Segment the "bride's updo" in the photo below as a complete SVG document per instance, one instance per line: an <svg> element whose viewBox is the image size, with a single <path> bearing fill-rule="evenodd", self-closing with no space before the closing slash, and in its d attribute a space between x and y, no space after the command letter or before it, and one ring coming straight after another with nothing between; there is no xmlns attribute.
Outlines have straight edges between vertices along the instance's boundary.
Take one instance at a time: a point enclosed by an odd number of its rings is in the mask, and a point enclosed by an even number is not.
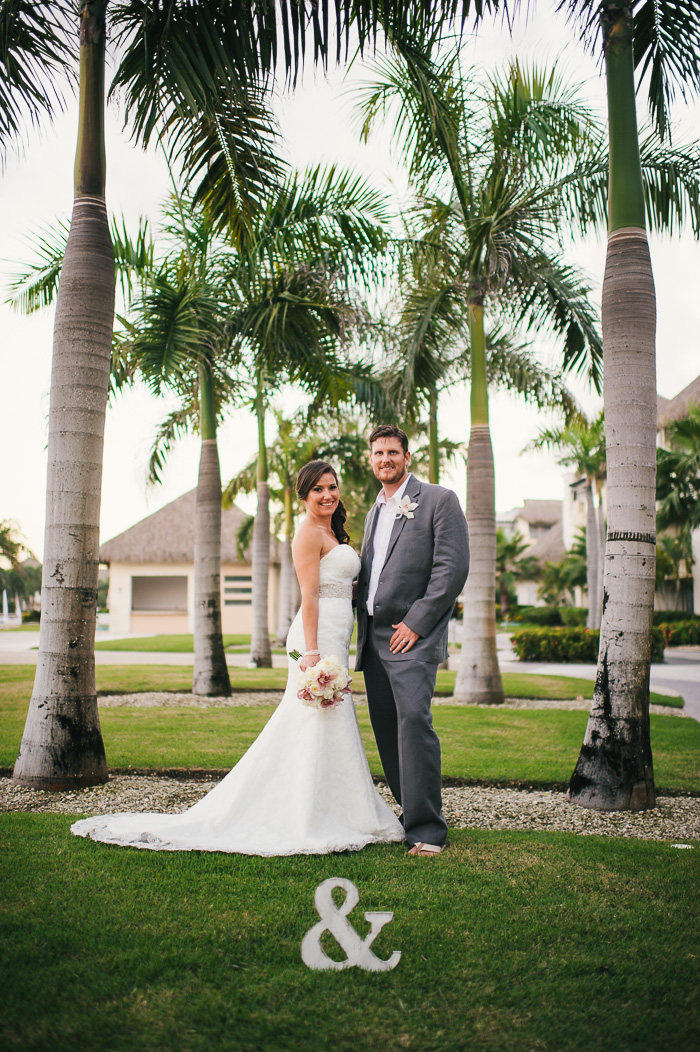
<svg viewBox="0 0 700 1052"><path fill-rule="evenodd" d="M298 473L296 480L296 492L299 499L305 501L313 488L324 474L331 473L337 483L339 479L334 468L327 462L320 460L313 460L304 465ZM334 512L331 521L331 528L334 535L340 544L348 544L350 539L344 525L348 514L343 503L340 499L338 505Z"/></svg>

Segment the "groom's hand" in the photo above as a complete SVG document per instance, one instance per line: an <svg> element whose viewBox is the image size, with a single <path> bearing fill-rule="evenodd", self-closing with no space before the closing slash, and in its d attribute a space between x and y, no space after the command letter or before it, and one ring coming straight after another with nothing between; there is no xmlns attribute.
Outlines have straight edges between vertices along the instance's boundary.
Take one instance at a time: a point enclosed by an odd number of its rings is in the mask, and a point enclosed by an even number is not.
<svg viewBox="0 0 700 1052"><path fill-rule="evenodd" d="M403 653L408 652L420 637L403 622L391 626L396 630L391 638L389 646L392 653Z"/></svg>

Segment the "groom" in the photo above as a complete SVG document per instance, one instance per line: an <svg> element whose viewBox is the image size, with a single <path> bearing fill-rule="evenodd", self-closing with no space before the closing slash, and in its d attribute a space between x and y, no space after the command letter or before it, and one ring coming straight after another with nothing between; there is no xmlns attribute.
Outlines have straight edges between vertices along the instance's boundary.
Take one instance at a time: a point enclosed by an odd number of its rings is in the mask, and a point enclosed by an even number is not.
<svg viewBox="0 0 700 1052"><path fill-rule="evenodd" d="M403 823L411 854L432 855L439 853L446 842L447 826L441 810L440 742L433 727L430 708L439 664L447 658L448 621L468 575L469 548L466 518L453 491L421 482L409 473L410 456L407 435L398 427L383 424L370 434L370 464L383 487L367 517L357 592L358 627L356 669L364 671L370 716L384 770L390 789L403 810Z"/></svg>

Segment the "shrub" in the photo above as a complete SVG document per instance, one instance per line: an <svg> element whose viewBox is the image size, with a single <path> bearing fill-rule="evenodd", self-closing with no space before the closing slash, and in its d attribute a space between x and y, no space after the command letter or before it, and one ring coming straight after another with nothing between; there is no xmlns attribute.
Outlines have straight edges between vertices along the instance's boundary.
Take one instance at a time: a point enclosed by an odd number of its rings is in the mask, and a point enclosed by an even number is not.
<svg viewBox="0 0 700 1052"><path fill-rule="evenodd" d="M31 610L23 612L22 617L22 623L40 623L40 610Z"/></svg>
<svg viewBox="0 0 700 1052"><path fill-rule="evenodd" d="M520 622L524 622L545 627L562 626L561 613L559 608L551 606L522 606L518 608L517 613L513 613L512 619Z"/></svg>
<svg viewBox="0 0 700 1052"><path fill-rule="evenodd" d="M510 636L519 661L533 661L570 663L596 663L598 658L599 640L599 631L578 627L565 627L561 628L545 628L523 629ZM652 636L652 662L663 661L665 638L664 632L659 628L654 628Z"/></svg>
<svg viewBox="0 0 700 1052"><path fill-rule="evenodd" d="M559 610L562 623L565 627L572 626L585 626L588 616L588 609L575 607L564 607Z"/></svg>
<svg viewBox="0 0 700 1052"><path fill-rule="evenodd" d="M671 647L675 646L700 645L700 620L689 620L675 621L672 623L661 623L657 628L664 633L667 646Z"/></svg>

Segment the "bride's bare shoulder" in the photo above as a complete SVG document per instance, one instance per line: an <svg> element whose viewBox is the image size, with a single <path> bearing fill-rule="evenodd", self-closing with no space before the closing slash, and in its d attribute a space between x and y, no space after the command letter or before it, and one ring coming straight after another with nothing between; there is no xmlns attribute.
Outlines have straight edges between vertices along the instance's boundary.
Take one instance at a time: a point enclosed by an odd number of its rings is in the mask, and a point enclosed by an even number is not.
<svg viewBox="0 0 700 1052"><path fill-rule="evenodd" d="M309 522L304 521L299 525L292 543L292 548L295 559L302 558L313 558L315 554L320 561L324 544L324 534L323 530Z"/></svg>

